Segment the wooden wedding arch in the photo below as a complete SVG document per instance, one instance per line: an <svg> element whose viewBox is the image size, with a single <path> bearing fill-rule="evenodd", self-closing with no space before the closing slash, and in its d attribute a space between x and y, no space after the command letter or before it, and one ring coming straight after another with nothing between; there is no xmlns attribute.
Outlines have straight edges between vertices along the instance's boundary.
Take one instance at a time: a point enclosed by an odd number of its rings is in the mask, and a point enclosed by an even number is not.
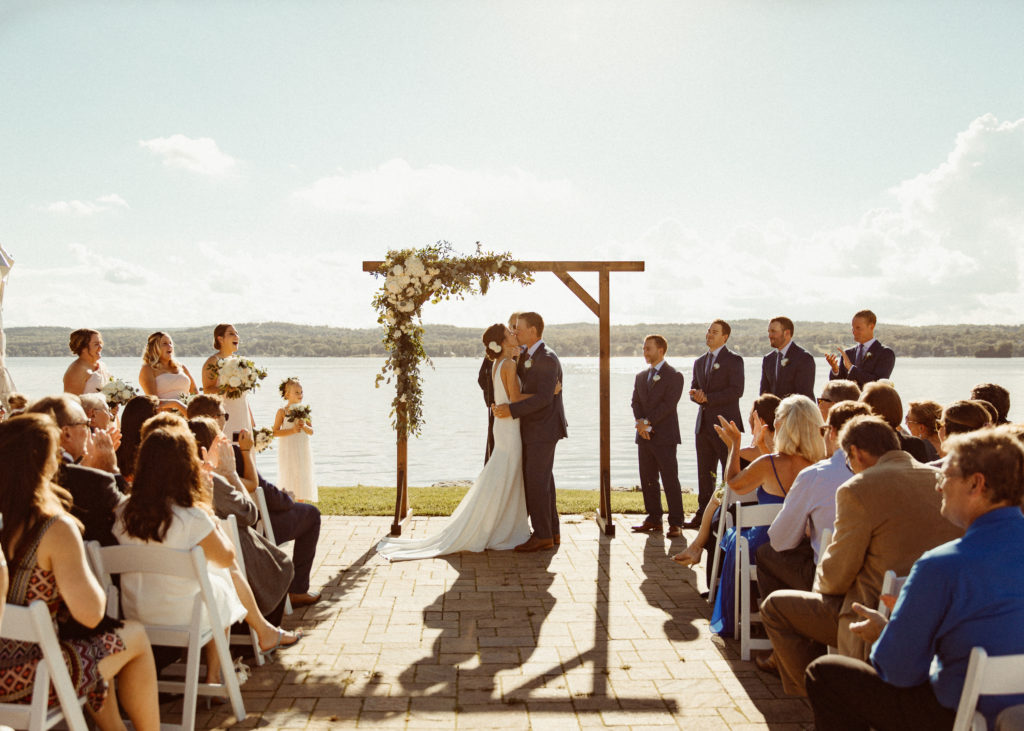
<svg viewBox="0 0 1024 731"><path fill-rule="evenodd" d="M645 261L523 261L512 263L533 272L545 271L554 273L599 319L599 383L600 405L600 489L599 508L596 519L601 531L610 537L615 535L615 528L611 517L610 500L611 485L610 468L610 272L642 272L645 268ZM410 515L408 503L407 437L399 433L397 442L396 508L390 535L400 536L402 524ZM596 299L571 276L571 272L598 272L598 295ZM382 261L362 261L363 272L377 273L386 262Z"/></svg>

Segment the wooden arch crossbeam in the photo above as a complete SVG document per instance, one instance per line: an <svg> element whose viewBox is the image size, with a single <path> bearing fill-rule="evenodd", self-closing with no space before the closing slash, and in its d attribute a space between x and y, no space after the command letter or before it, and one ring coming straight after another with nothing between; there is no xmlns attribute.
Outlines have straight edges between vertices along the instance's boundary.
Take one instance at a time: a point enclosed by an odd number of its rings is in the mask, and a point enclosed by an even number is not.
<svg viewBox="0 0 1024 731"><path fill-rule="evenodd" d="M600 501L596 520L602 532L608 536L614 536L615 530L611 516L610 495L611 491L610 460L610 277L611 272L641 272L645 270L645 261L524 261L513 263L532 272L546 271L554 273L599 319L600 460L599 484ZM400 438L398 444L396 504L395 517L390 533L396 536L401 534L401 524L408 516L407 443ZM584 289L572 276L574 272L598 272L598 294L596 298ZM362 266L364 272L378 272L384 261L363 261Z"/></svg>

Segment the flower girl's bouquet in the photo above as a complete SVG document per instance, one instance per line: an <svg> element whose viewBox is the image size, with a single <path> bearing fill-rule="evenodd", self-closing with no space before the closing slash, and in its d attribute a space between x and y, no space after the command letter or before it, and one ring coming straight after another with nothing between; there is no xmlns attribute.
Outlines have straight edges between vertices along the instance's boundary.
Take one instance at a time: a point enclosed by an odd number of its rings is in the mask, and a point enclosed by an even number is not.
<svg viewBox="0 0 1024 731"><path fill-rule="evenodd" d="M235 356L220 359L208 367L209 371L216 379L218 393L222 396L228 398L239 398L245 393L259 387L259 382L267 376L267 372L257 367L253 361Z"/></svg>
<svg viewBox="0 0 1024 731"><path fill-rule="evenodd" d="M136 396L139 392L129 383L117 378L112 377L101 389L100 392L105 398L108 405L112 407L123 405Z"/></svg>
<svg viewBox="0 0 1024 731"><path fill-rule="evenodd" d="M262 452L271 447L273 444L274 437L272 428L264 427L256 430L255 431L253 436L254 440L254 448L257 453Z"/></svg>
<svg viewBox="0 0 1024 731"><path fill-rule="evenodd" d="M301 404L298 404L287 407L286 412L286 416L294 422L301 420L304 420L307 424L311 424L311 408L309 405Z"/></svg>

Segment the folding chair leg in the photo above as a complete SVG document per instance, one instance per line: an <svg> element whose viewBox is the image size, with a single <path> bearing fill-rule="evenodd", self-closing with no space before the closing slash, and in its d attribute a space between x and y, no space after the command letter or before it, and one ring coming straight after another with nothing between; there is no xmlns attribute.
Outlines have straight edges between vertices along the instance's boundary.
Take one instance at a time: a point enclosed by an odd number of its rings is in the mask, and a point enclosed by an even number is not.
<svg viewBox="0 0 1024 731"><path fill-rule="evenodd" d="M213 639L218 656L220 660L223 685L227 692L236 720L241 721L246 718L246 714L234 665L230 652L227 637L218 632L214 632Z"/></svg>

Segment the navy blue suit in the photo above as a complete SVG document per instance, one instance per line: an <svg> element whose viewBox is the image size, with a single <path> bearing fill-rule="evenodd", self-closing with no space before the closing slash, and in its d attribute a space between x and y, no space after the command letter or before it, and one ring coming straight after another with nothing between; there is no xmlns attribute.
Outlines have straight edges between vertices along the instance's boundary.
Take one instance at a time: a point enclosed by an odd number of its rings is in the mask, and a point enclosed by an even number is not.
<svg viewBox="0 0 1024 731"><path fill-rule="evenodd" d="M829 379L847 379L855 381L862 388L867 383L878 380L889 378L894 368L895 360L895 355L894 351L875 340L865 354L860 365L856 365L856 358L857 346L845 350L846 354L854 365L848 370L845 365L844 361L840 359L838 373L829 372Z"/></svg>
<svg viewBox="0 0 1024 731"><path fill-rule="evenodd" d="M720 416L736 423L740 431L744 430L744 421L740 412L739 401L744 391L744 369L742 357L723 346L709 372L708 365L711 358L710 351L695 361L690 388L705 392L707 402L699 405L695 429L698 482L699 507L694 520L699 521L714 492L718 474L724 471L728 451L725 444L714 430Z"/></svg>
<svg viewBox="0 0 1024 731"><path fill-rule="evenodd" d="M662 519L661 488L659 484L659 476L664 489L668 506L668 520L670 525L683 526L684 516L676 453L676 447L681 441L677 409L684 387L684 376L665 361L655 376L649 378L650 367L637 374L632 397L632 410L635 419L646 419L651 426L650 439L642 439L638 432L635 439L638 449L640 479L648 522L660 524Z"/></svg>
<svg viewBox="0 0 1024 731"><path fill-rule="evenodd" d="M555 496L555 485L552 472L555 449L558 441L568 435L561 393L554 393L557 384L562 381L562 372L559 360L553 350L548 350L542 342L531 358L524 352L517 367L517 372L522 381L521 393L530 397L509 405L511 416L519 419L523 445L523 468L527 507L533 530L533 537L549 540L560 533Z"/></svg>
<svg viewBox="0 0 1024 731"><path fill-rule="evenodd" d="M770 393L781 399L793 394L803 395L815 401L814 383L815 377L815 362L813 356L795 343L791 342L783 359L779 357L779 351L775 350L765 355L762 361L762 374L760 384L760 394Z"/></svg>

